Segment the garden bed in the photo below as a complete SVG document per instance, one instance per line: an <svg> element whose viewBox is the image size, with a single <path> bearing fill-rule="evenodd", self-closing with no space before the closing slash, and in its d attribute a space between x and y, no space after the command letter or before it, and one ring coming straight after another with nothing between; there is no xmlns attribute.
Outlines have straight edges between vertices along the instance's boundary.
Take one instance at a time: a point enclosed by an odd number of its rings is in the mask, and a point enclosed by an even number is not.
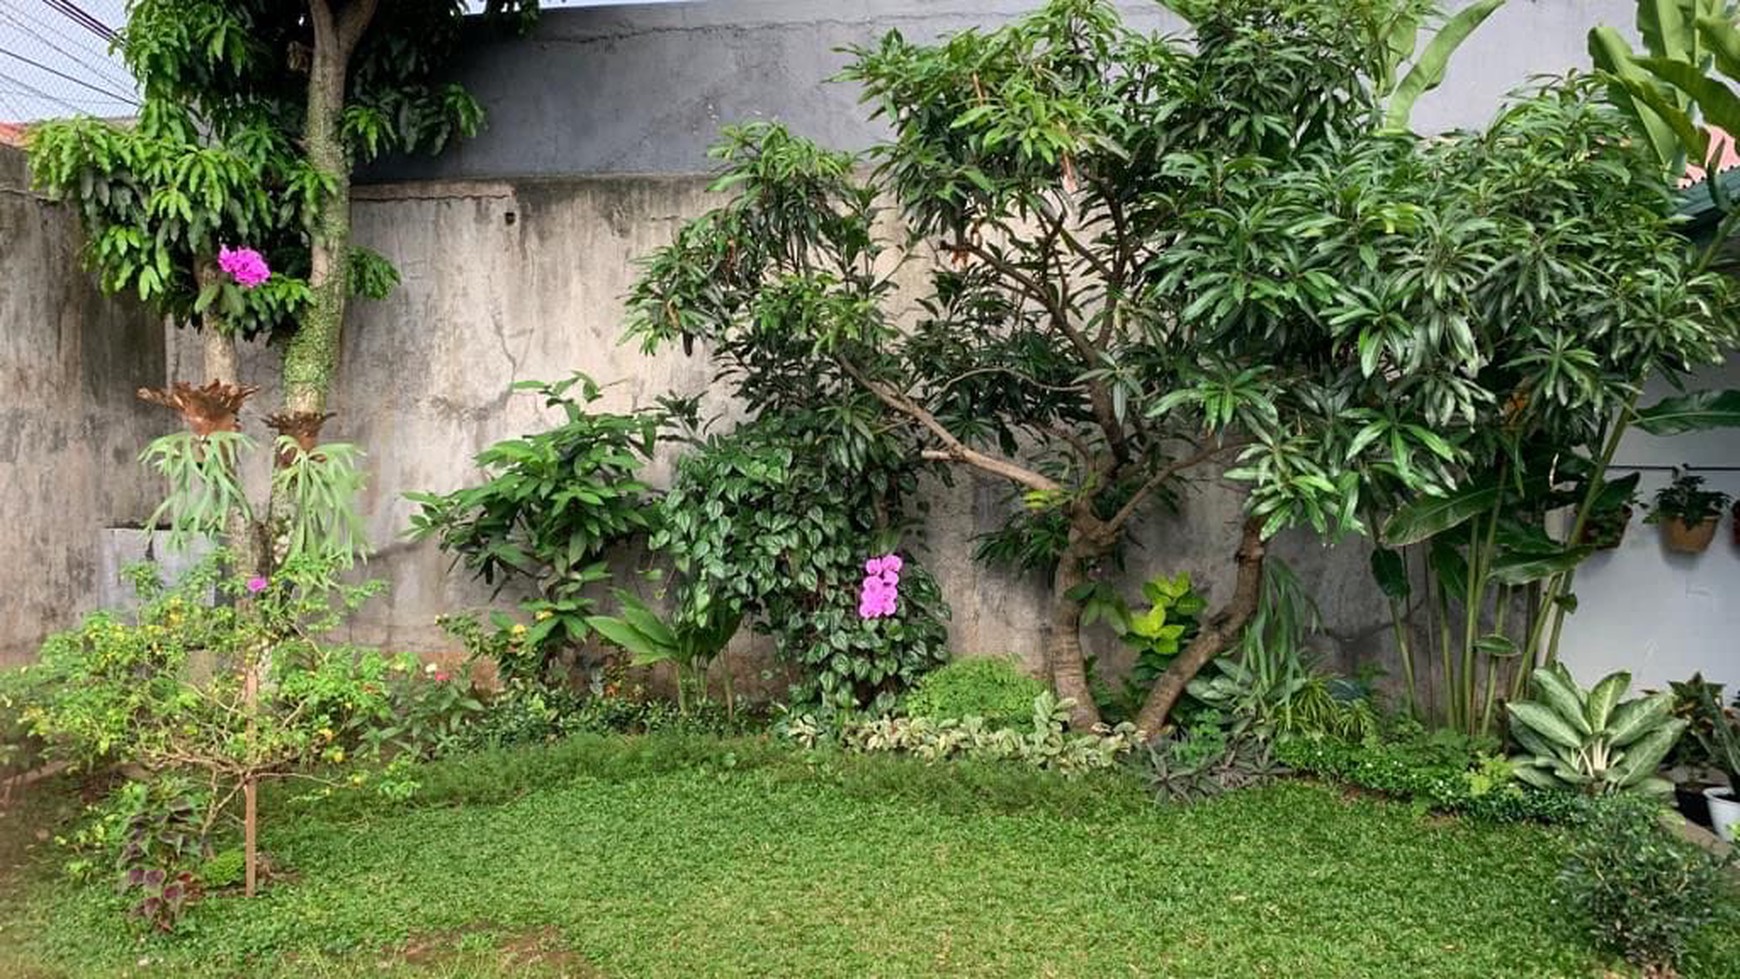
<svg viewBox="0 0 1740 979"><path fill-rule="evenodd" d="M307 813L285 808L264 826L266 849L298 874L255 900L216 897L196 906L179 936L149 939L117 926L116 898L105 888L57 881L55 848L37 840L31 823L72 802L61 779L0 820L0 870L12 878L0 899L0 975L37 977L222 976L992 976L1588 977L1607 974L1549 898L1566 846L1555 830L1424 818L1409 808L1295 781L1233 794L1188 808L1156 807L1122 774L1076 779L990 765L795 752L763 742L666 737L580 739L553 747L455 759L431 767L420 797L408 804L345 800ZM1740 975L1740 923L1726 921L1706 934L1685 972L1690 978Z"/></svg>

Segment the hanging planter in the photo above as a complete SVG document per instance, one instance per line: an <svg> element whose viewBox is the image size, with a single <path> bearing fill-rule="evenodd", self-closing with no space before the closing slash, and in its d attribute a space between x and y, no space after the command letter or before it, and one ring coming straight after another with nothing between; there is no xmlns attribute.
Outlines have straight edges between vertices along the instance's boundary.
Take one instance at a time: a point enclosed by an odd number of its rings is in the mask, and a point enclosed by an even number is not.
<svg viewBox="0 0 1740 979"><path fill-rule="evenodd" d="M1725 493L1703 489L1703 477L1682 475L1655 494L1655 506L1647 521L1660 525L1664 545L1672 553L1699 554L1708 548L1715 535L1722 511L1730 505L1731 498Z"/></svg>
<svg viewBox="0 0 1740 979"><path fill-rule="evenodd" d="M1618 548L1635 513L1633 506L1626 504L1613 509L1595 512L1590 515L1579 540L1579 544L1593 547L1598 551L1608 551Z"/></svg>

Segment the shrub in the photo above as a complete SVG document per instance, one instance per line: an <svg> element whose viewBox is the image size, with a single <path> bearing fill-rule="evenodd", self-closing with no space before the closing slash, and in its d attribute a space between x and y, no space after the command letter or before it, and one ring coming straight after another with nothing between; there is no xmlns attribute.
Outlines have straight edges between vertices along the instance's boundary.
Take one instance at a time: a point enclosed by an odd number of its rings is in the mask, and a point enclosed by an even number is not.
<svg viewBox="0 0 1740 979"><path fill-rule="evenodd" d="M980 716L990 728L1015 726L1031 719L1034 700L1048 689L1041 681L1023 672L1011 657L971 657L956 660L922 677L903 703L907 716L936 719Z"/></svg>
<svg viewBox="0 0 1740 979"><path fill-rule="evenodd" d="M1672 976L1693 935L1713 918L1723 891L1723 869L1728 860L1718 859L1693 844L1676 838L1663 822L1664 810L1644 800L1620 797L1589 804L1588 815L1577 827L1575 845L1560 878L1562 900L1574 910L1597 946L1645 969L1648 975Z"/></svg>
<svg viewBox="0 0 1740 979"><path fill-rule="evenodd" d="M980 761L1013 761L1070 775L1114 767L1141 742L1135 728L1127 723L1108 729L1103 727L1090 734L1065 734L1072 704L1044 691L1031 704L1030 725L1026 730L992 728L982 717L942 718L884 716L876 720L843 722L837 736L848 748L863 752L890 752L908 754L926 761L965 759ZM807 745L815 745L822 733L812 718L798 718L787 725L787 736Z"/></svg>
<svg viewBox="0 0 1740 979"><path fill-rule="evenodd" d="M1355 743L1329 735L1281 738L1276 745L1276 759L1290 768L1408 801L1428 810L1458 813L1487 821L1563 823L1581 811L1579 795L1535 789L1514 781L1508 761L1496 754L1497 745L1450 730L1432 732L1404 729Z"/></svg>
<svg viewBox="0 0 1740 979"><path fill-rule="evenodd" d="M1188 803L1259 784L1283 773L1285 769L1275 762L1272 743L1247 732L1230 733L1217 713L1209 712L1181 735L1149 744L1145 752L1137 754L1136 763L1157 802Z"/></svg>

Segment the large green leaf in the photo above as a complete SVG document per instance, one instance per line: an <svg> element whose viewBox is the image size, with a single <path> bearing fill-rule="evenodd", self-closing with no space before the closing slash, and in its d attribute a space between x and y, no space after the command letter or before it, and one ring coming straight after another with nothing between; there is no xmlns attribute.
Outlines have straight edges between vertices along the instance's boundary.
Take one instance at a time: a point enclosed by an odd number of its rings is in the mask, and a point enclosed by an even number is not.
<svg viewBox="0 0 1740 979"><path fill-rule="evenodd" d="M1473 31L1505 1L1503 0L1478 0L1447 20L1430 41L1390 97L1385 114L1385 127L1398 130L1406 129L1413 107L1421 95L1441 85L1450 58Z"/></svg>
<svg viewBox="0 0 1740 979"><path fill-rule="evenodd" d="M1506 704L1506 708L1511 718L1513 726L1524 726L1546 741L1569 748L1578 748L1582 742L1582 737L1556 711L1541 703L1524 701Z"/></svg>
<svg viewBox="0 0 1740 979"><path fill-rule="evenodd" d="M1740 390L1704 390L1666 399L1637 413L1635 426L1652 435L1669 436L1688 432L1740 426Z"/></svg>
<svg viewBox="0 0 1740 979"><path fill-rule="evenodd" d="M1717 16L1703 15L1695 19L1697 35L1712 56L1717 70L1728 77L1740 81L1740 31L1728 19Z"/></svg>
<svg viewBox="0 0 1740 979"><path fill-rule="evenodd" d="M1625 747L1645 736L1664 722L1671 714L1673 703L1672 694L1664 691L1650 696L1627 702L1618 706L1614 712L1608 728L1608 737L1615 747Z"/></svg>
<svg viewBox="0 0 1740 979"><path fill-rule="evenodd" d="M1446 538L1441 537L1433 540L1430 548L1429 559L1433 574L1444 592L1459 601L1466 600L1469 588L1467 560L1455 544Z"/></svg>
<svg viewBox="0 0 1740 979"><path fill-rule="evenodd" d="M1537 669L1531 678L1542 702L1582 737L1588 737L1593 730L1587 721L1585 707L1586 696L1571 680L1549 668Z"/></svg>
<svg viewBox="0 0 1740 979"><path fill-rule="evenodd" d="M1380 589L1386 597L1398 601L1406 600L1411 592L1411 584L1408 577L1404 556L1398 551L1379 547L1373 549L1370 562L1372 574Z"/></svg>
<svg viewBox="0 0 1740 979"><path fill-rule="evenodd" d="M1654 775L1657 768L1676 743L1689 723L1680 718L1670 718L1668 721L1631 745L1615 766L1612 776L1623 787L1631 787Z"/></svg>
<svg viewBox="0 0 1740 979"><path fill-rule="evenodd" d="M1599 681L1592 687L1585 704L1585 715L1589 725L1593 731L1600 732L1606 728L1612 711L1628 689L1631 681L1631 674L1621 671L1610 674Z"/></svg>
<svg viewBox="0 0 1740 979"><path fill-rule="evenodd" d="M1683 149L1674 128L1651 105L1657 100L1639 99L1637 93L1645 88L1653 91L1656 84L1648 74L1636 66L1630 46L1614 27L1600 26L1591 30L1588 36L1588 49L1595 67L1615 80L1609 89L1609 100L1640 128L1663 166L1673 166Z"/></svg>
<svg viewBox="0 0 1740 979"><path fill-rule="evenodd" d="M1638 0L1635 25L1647 51L1654 56L1685 60L1689 58L1694 38L1682 10L1682 0Z"/></svg>
<svg viewBox="0 0 1740 979"><path fill-rule="evenodd" d="M1500 500L1500 488L1495 484L1469 487L1447 496L1423 497L1397 511L1385 524L1382 531L1383 544L1392 547L1403 547L1436 536L1494 508Z"/></svg>
<svg viewBox="0 0 1740 979"><path fill-rule="evenodd" d="M1706 75L1700 67L1686 62L1665 58L1636 58L1636 64L1689 95L1701 112L1705 123L1732 132L1740 132L1740 96L1718 79Z"/></svg>
<svg viewBox="0 0 1740 979"><path fill-rule="evenodd" d="M1581 546L1548 553L1520 553L1499 555L1494 561L1491 573L1494 580L1505 585L1520 585L1545 579L1568 571L1578 566L1592 554L1594 549L1590 546Z"/></svg>

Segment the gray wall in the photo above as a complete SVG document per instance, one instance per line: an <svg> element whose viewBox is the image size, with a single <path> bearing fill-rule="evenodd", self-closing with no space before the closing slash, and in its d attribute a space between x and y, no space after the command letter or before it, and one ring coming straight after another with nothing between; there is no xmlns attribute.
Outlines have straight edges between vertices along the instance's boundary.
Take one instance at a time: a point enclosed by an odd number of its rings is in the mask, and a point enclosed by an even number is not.
<svg viewBox="0 0 1740 979"><path fill-rule="evenodd" d="M328 438L359 443L370 453L371 482L365 503L372 540L380 550L368 571L390 582L389 597L364 607L350 635L356 641L430 653L453 652L452 643L434 623L437 615L490 602L488 590L449 570L449 560L432 546L400 539L414 508L402 496L409 490L451 490L478 479L467 460L492 442L549 424L536 396L507 394L515 379L557 379L578 368L608 386L607 411L647 406L660 394L708 392L712 369L703 352L644 358L635 346L621 346L621 297L631 285L635 259L668 242L679 223L709 207L705 178L640 176L382 185L359 190L353 216L357 241L390 257L401 271L402 285L387 301L353 306ZM1045 637L1045 581L993 571L971 560L972 537L998 524L1007 486L962 473L954 489L931 488L932 517L923 552L955 610L950 639L960 653L1017 652L1038 668ZM1129 559L1130 592L1147 575L1187 570L1216 597L1229 593L1239 519L1236 495L1211 482L1190 488L1178 513L1151 521ZM1304 535L1282 542L1281 552L1317 589L1329 621L1326 651L1339 660L1381 648L1387 609L1368 581L1366 552L1359 545L1330 550ZM274 355L256 347L245 365L246 380L266 386L254 405L276 404ZM187 376L197 373L197 348L184 338L175 351ZM714 394L708 408L730 414L731 406ZM650 474L656 484L669 475L662 461ZM1107 662L1115 666L1119 650L1106 646Z"/></svg>
<svg viewBox="0 0 1740 979"><path fill-rule="evenodd" d="M32 658L46 633L69 625L94 606L105 586L101 569L106 526L138 522L150 515L152 487L134 459L150 438L168 429L169 413L139 403L133 393L141 386L161 386L164 374L164 333L160 322L133 303L103 297L79 260L80 237L75 215L30 193L22 151L0 145L0 498L6 510L0 525L0 664Z"/></svg>
<svg viewBox="0 0 1740 979"><path fill-rule="evenodd" d="M722 124L774 118L830 147L859 150L883 132L866 119L853 86L827 82L849 59L837 48L869 44L891 29L922 41L977 25L994 25L1040 6L1039 0L709 0L703 3L546 10L531 38L477 39L461 59L458 79L475 93L487 111L487 130L436 158L395 160L374 169L369 179L493 178L609 173L687 173L708 168L705 152ZM1453 61L1443 88L1426 96L1416 108L1415 124L1424 131L1479 126L1489 119L1503 95L1537 75L1587 65L1584 35L1598 21L1630 28L1635 0L1511 0L1487 21ZM1182 22L1150 0L1117 0L1129 23L1144 30L1175 32Z"/></svg>

